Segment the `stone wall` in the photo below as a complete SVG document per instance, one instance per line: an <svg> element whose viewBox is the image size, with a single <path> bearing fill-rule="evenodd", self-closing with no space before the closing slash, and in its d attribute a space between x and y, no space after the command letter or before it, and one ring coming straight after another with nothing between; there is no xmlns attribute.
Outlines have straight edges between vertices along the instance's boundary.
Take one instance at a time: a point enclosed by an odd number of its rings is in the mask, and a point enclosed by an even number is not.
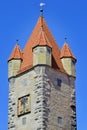
<svg viewBox="0 0 87 130"><path fill-rule="evenodd" d="M70 105L72 98L72 94L75 89L74 81L75 79L64 74L56 71L46 66L38 66L33 69L27 72L9 80L9 114L8 129L11 130L71 130L71 118L72 110L70 106ZM30 99L31 99L30 103L31 105L31 109L30 113L25 114L19 117L17 112L18 110L18 99L28 94L30 95ZM60 84L62 86L58 86L58 80L61 81ZM59 120L58 122L58 118L59 116Z"/></svg>
<svg viewBox="0 0 87 130"><path fill-rule="evenodd" d="M49 104L49 110L50 110L48 118L48 123L47 130L71 130L72 124L71 125L72 119L72 112L71 105L70 107L71 102L75 102L70 100L72 100L72 96L71 96L73 92L75 89L75 79L66 75L62 73L58 72L55 71L50 68L47 68L46 71L46 73L49 79L49 84L51 89L50 93ZM60 79L61 81L61 86L58 86L57 81L57 79ZM61 122L58 122L58 117L61 117ZM77 130L75 129L76 127L76 122L75 122L73 130ZM75 119L76 121L76 116Z"/></svg>
<svg viewBox="0 0 87 130"><path fill-rule="evenodd" d="M15 89L14 85L15 79L13 78L14 79L10 79L9 84L9 99L8 112L8 130L15 130L15 115L16 117L15 113L15 110L16 102L14 94L15 96Z"/></svg>
<svg viewBox="0 0 87 130"><path fill-rule="evenodd" d="M20 69L21 61L20 59L16 60L14 59L8 62L8 78L10 78L16 76L16 75Z"/></svg>
<svg viewBox="0 0 87 130"><path fill-rule="evenodd" d="M50 48L46 46L47 47L43 46L38 46L34 48L33 51L33 63L34 67L36 65L44 64L42 65L47 65L51 66L52 62L51 64L52 60L51 62L51 48Z"/></svg>
<svg viewBox="0 0 87 130"><path fill-rule="evenodd" d="M72 76L76 77L76 66L75 65L76 61L74 59L70 58L62 58L61 60L64 68L67 73Z"/></svg>

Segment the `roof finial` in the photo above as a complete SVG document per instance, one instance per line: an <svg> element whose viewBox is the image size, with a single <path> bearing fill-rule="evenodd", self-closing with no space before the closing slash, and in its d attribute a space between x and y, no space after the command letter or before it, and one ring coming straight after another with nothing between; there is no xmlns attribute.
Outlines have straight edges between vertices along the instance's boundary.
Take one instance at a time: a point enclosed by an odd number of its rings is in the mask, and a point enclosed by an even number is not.
<svg viewBox="0 0 87 130"><path fill-rule="evenodd" d="M43 6L45 6L45 3L42 3L41 1L40 5L41 9L40 7L40 13L42 17L43 15Z"/></svg>
<svg viewBox="0 0 87 130"><path fill-rule="evenodd" d="M67 43L67 37L63 38L65 39L65 43Z"/></svg>
<svg viewBox="0 0 87 130"><path fill-rule="evenodd" d="M16 43L18 46L18 41L20 40L16 39Z"/></svg>

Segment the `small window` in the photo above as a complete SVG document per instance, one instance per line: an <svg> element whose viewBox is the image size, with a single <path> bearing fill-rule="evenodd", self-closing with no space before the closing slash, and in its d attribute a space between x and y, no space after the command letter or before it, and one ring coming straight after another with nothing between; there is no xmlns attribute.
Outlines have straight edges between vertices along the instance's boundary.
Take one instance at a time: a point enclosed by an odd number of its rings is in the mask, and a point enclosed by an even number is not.
<svg viewBox="0 0 87 130"><path fill-rule="evenodd" d="M44 52L44 48L40 48L40 52L43 53Z"/></svg>
<svg viewBox="0 0 87 130"><path fill-rule="evenodd" d="M29 81L28 79L23 79L23 83L22 81L23 86L27 86Z"/></svg>
<svg viewBox="0 0 87 130"><path fill-rule="evenodd" d="M58 117L58 124L61 125L62 125L62 117Z"/></svg>
<svg viewBox="0 0 87 130"><path fill-rule="evenodd" d="M57 84L60 88L61 86L62 80L61 79L57 79Z"/></svg>
<svg viewBox="0 0 87 130"><path fill-rule="evenodd" d="M22 118L22 125L25 125L26 123L26 117Z"/></svg>
<svg viewBox="0 0 87 130"><path fill-rule="evenodd" d="M47 52L50 54L51 53L51 49L49 48L47 48Z"/></svg>
<svg viewBox="0 0 87 130"><path fill-rule="evenodd" d="M75 65L75 60L72 60L72 64Z"/></svg>

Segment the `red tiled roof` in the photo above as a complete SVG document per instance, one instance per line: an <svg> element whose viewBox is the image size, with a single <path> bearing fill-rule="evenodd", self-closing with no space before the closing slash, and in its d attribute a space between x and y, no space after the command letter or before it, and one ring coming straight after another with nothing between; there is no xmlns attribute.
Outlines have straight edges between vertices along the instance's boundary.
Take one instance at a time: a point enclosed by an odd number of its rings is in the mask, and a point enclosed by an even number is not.
<svg viewBox="0 0 87 130"><path fill-rule="evenodd" d="M69 47L70 46L66 43L65 43L61 51L60 59L61 58L68 58L68 57L72 58L76 60L76 59Z"/></svg>
<svg viewBox="0 0 87 130"><path fill-rule="evenodd" d="M52 46L47 37L43 29L43 27L38 35L37 39L36 40L33 45L33 47L35 47L39 45L42 46L50 46L48 47L52 48Z"/></svg>
<svg viewBox="0 0 87 130"><path fill-rule="evenodd" d="M9 57L8 61L14 59L22 59L22 52L19 46L16 44L16 46L15 46L13 51L12 52L11 56Z"/></svg>
<svg viewBox="0 0 87 130"><path fill-rule="evenodd" d="M58 69L63 72L65 72L62 65L60 58L60 53L61 53L59 48L50 31L43 17L41 16L40 16L36 25L26 45L23 52L23 61L21 67L21 71L20 69L19 73L22 72L24 71L22 70L26 70L23 68L28 68L28 66L33 66L33 55L32 48L37 45L39 44L40 45L47 45L51 47L52 49L52 68L57 69ZM43 31L40 30L43 29Z"/></svg>
<svg viewBox="0 0 87 130"><path fill-rule="evenodd" d="M32 48L37 45L47 45L51 47L52 49L52 68L56 69L57 71L57 69L63 72L65 72L62 65L60 57L61 52L58 46L51 33L43 17L41 16L40 16L36 25L26 45L23 52L23 60L21 66L21 71L20 69L19 73L26 71L24 70L28 70L26 68L30 69L27 67L32 66L33 66L33 55ZM43 31L40 30L43 29Z"/></svg>

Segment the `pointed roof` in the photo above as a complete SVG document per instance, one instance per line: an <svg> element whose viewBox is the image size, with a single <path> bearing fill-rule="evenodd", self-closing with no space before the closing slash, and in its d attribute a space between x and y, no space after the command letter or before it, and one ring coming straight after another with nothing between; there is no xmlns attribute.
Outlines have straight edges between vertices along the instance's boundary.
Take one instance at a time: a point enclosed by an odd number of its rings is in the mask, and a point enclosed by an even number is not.
<svg viewBox="0 0 87 130"><path fill-rule="evenodd" d="M69 45L66 43L64 43L63 48L62 47L60 58L72 58L76 60L76 59L71 50L70 49Z"/></svg>
<svg viewBox="0 0 87 130"><path fill-rule="evenodd" d="M13 50L11 55L8 60L8 61L14 59L22 59L22 52L18 44L17 43Z"/></svg>
<svg viewBox="0 0 87 130"><path fill-rule="evenodd" d="M33 45L33 47L35 47L39 45L40 46L50 46L48 47L52 48L52 46L47 37L43 29L44 28L42 28L39 34L38 35L38 36L36 40Z"/></svg>
<svg viewBox="0 0 87 130"><path fill-rule="evenodd" d="M52 68L56 69L57 70L61 70L59 71L65 72L62 65L60 58L61 51L60 50L50 31L43 17L44 16L40 16L34 29L24 49L23 54L23 60L21 65L21 69L19 73L21 73L33 67L33 55L32 48L37 45L46 45L51 47L52 49Z"/></svg>

